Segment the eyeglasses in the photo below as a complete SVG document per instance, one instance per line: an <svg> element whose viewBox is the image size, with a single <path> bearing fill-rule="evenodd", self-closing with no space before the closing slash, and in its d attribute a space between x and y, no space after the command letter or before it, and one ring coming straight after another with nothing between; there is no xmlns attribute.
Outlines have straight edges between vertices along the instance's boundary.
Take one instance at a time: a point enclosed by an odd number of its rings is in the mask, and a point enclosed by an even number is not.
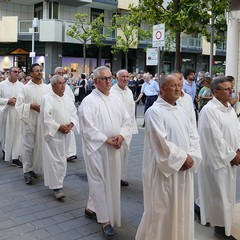
<svg viewBox="0 0 240 240"><path fill-rule="evenodd" d="M232 91L232 88L218 88L215 90L221 90L228 91Z"/></svg>
<svg viewBox="0 0 240 240"><path fill-rule="evenodd" d="M56 72L60 75L64 74L64 72Z"/></svg>
<svg viewBox="0 0 240 240"><path fill-rule="evenodd" d="M44 71L42 70L38 70L34 71L31 72L34 72L39 73Z"/></svg>
<svg viewBox="0 0 240 240"><path fill-rule="evenodd" d="M112 80L112 76L108 77L101 77L97 79L99 79L106 82L107 81L111 81Z"/></svg>
<svg viewBox="0 0 240 240"><path fill-rule="evenodd" d="M15 70L11 72L18 73L19 75L20 71Z"/></svg>

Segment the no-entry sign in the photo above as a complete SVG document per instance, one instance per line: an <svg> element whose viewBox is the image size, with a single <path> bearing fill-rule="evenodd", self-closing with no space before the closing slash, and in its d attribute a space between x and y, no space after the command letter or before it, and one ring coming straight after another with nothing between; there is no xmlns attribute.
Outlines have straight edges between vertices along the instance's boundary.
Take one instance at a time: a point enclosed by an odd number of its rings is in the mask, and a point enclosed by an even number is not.
<svg viewBox="0 0 240 240"><path fill-rule="evenodd" d="M152 47L161 47L165 45L165 24L157 24L159 25L154 25L153 28L153 32Z"/></svg>

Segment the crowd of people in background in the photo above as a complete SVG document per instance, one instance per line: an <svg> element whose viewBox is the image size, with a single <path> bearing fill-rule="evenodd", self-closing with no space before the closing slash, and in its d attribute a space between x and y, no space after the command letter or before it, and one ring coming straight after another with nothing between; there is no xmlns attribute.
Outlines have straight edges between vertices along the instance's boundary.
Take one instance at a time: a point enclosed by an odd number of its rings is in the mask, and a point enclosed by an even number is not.
<svg viewBox="0 0 240 240"><path fill-rule="evenodd" d="M107 66L100 66L88 75L83 72L74 78L73 73L67 74L61 66L57 67L48 81L44 80L42 67L36 63L29 68L30 75L23 74L18 67L13 66L1 76L0 89L0 112L2 156L3 160L23 169L24 180L26 184L33 184L39 173L43 172L45 186L54 191L55 198L59 200L65 197L63 189L67 166L67 161L76 159L76 144L74 131L82 137L82 150L86 166L89 188L89 196L84 215L100 224L104 237L111 238L116 235L113 226L121 226L120 186L129 186L127 176L128 156L132 135L138 133L135 116L135 109L140 100L145 105L144 114L145 141L142 166L144 211L136 236L137 240L165 239L170 240L194 240L194 213L201 224L214 226L214 233L220 239L235 239L231 234L232 210L236 200L236 175L237 167L240 163L240 134L238 116L238 97L235 90L235 79L231 76L217 75L211 78L208 72L196 72L191 68L185 69L183 73L176 71L166 74L162 71L161 76L147 72L130 73L125 69L120 69L115 75ZM198 175L199 198L194 204L193 175L196 171Z"/></svg>

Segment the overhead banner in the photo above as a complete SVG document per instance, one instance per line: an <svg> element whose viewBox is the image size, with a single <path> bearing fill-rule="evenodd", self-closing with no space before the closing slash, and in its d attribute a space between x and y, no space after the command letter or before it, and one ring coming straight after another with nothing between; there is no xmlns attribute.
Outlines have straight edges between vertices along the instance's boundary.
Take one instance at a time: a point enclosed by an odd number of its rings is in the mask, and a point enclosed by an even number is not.
<svg viewBox="0 0 240 240"><path fill-rule="evenodd" d="M146 65L149 66L154 66L158 65L158 49L156 48L147 48L146 57Z"/></svg>

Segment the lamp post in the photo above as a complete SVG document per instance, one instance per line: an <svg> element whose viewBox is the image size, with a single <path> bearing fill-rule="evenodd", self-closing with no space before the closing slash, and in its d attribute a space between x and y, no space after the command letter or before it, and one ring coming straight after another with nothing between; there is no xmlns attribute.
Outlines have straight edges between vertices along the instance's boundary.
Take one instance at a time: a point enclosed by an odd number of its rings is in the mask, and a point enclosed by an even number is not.
<svg viewBox="0 0 240 240"><path fill-rule="evenodd" d="M32 52L30 52L30 56L32 59L32 64L34 63L35 55L36 55L34 49L34 44L35 38L34 40L35 34L35 28L38 27L38 18L34 18L32 21L32 30L31 28L32 36Z"/></svg>
<svg viewBox="0 0 240 240"><path fill-rule="evenodd" d="M212 79L213 75L213 71L214 59L213 57L214 53L213 55L214 49L214 28L215 16L212 16L211 21L211 31L210 46L210 55L209 68L210 76Z"/></svg>

